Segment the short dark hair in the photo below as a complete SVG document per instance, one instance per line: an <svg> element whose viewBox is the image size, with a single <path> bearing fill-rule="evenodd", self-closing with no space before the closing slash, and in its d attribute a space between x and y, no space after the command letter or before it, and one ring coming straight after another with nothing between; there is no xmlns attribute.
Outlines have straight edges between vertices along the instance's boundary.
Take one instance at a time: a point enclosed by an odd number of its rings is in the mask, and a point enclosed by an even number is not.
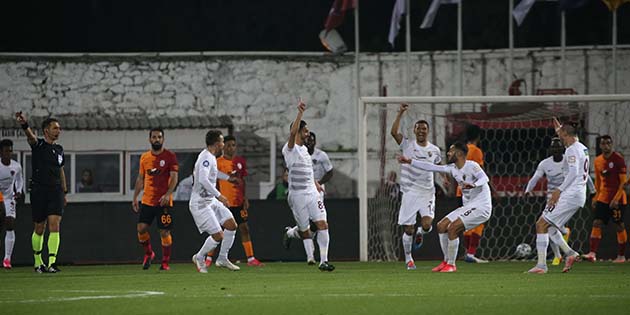
<svg viewBox="0 0 630 315"><path fill-rule="evenodd" d="M222 132L219 130L209 130L206 135L205 141L207 146L213 145L217 143L222 135Z"/></svg>
<svg viewBox="0 0 630 315"><path fill-rule="evenodd" d="M152 133L152 132L156 131L161 133L163 137L165 135L164 130L162 128L158 127L155 127L153 128L149 131L149 137L151 137Z"/></svg>
<svg viewBox="0 0 630 315"><path fill-rule="evenodd" d="M0 141L0 149L2 149L6 147L11 147L13 146L13 142L9 139L2 139L4 140Z"/></svg>
<svg viewBox="0 0 630 315"><path fill-rule="evenodd" d="M55 122L59 123L59 121L57 119L50 117L42 121L41 125L42 129L42 132L45 128L46 130L51 124Z"/></svg>
<svg viewBox="0 0 630 315"><path fill-rule="evenodd" d="M603 135L599 137L599 141L601 142L603 140L609 140L612 144L613 140L612 137L609 135ZM0 142L0 146L1 148L1 144Z"/></svg>
<svg viewBox="0 0 630 315"><path fill-rule="evenodd" d="M316 141L316 134L315 133L311 131L310 133L310 137L314 140Z"/></svg>
<svg viewBox="0 0 630 315"><path fill-rule="evenodd" d="M236 138L232 135L228 135L224 137L224 142L231 141L235 141L236 143Z"/></svg>
<svg viewBox="0 0 630 315"><path fill-rule="evenodd" d="M478 126L473 124L469 124L466 128L466 141L470 142L471 141L479 139L481 134L481 128Z"/></svg>
<svg viewBox="0 0 630 315"><path fill-rule="evenodd" d="M304 120L300 120L299 128L298 131L304 128L307 124ZM290 129L292 128L293 122L290 125Z"/></svg>
<svg viewBox="0 0 630 315"><path fill-rule="evenodd" d="M562 144L562 142L560 138L558 137L553 137L550 142L550 146L551 146L555 143L560 143L561 146Z"/></svg>
<svg viewBox="0 0 630 315"><path fill-rule="evenodd" d="M461 151L465 155L467 155L468 151L468 149L467 145L462 142L458 141L459 142L455 142L452 146L456 149Z"/></svg>
<svg viewBox="0 0 630 315"><path fill-rule="evenodd" d="M416 121L416 122L414 126L420 124L425 124L429 130L430 128L430 127L429 123L425 120L420 120Z"/></svg>

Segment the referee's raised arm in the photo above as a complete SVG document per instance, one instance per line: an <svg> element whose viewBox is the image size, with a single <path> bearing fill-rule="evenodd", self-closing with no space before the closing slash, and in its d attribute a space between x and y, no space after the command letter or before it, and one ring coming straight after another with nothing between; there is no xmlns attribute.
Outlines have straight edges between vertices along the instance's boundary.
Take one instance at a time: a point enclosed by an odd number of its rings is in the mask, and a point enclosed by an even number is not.
<svg viewBox="0 0 630 315"><path fill-rule="evenodd" d="M21 111L15 114L16 119L17 121L21 126L21 127L24 131L27 137L27 141L31 146L37 143L37 139L34 133L30 127L26 119Z"/></svg>

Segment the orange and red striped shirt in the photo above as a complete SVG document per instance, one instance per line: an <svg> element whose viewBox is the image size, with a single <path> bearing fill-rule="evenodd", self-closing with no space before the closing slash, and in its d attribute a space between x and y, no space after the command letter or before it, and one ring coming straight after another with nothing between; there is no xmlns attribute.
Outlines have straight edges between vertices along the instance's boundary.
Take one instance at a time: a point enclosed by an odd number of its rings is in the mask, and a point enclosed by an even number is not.
<svg viewBox="0 0 630 315"><path fill-rule="evenodd" d="M142 199L142 203L149 206L159 206L159 200L168 190L170 178L170 172L178 172L179 168L175 153L168 150L164 150L160 154L154 155L150 150L142 154L140 160L139 173L144 176L144 193ZM169 204L171 207L173 202L172 194L171 193Z"/></svg>

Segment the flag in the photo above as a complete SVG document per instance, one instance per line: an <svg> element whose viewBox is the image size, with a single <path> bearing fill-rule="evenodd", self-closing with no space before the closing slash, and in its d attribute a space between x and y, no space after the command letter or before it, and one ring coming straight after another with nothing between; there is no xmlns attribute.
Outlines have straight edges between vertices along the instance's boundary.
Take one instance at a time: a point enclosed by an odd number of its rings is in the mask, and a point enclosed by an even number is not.
<svg viewBox="0 0 630 315"><path fill-rule="evenodd" d="M609 9L611 11L616 11L620 5L621 6L624 3L630 2L630 0L602 0L606 5Z"/></svg>
<svg viewBox="0 0 630 315"><path fill-rule="evenodd" d="M423 29L431 28L436 15L441 4L456 4L460 2L460 0L433 0L427 12L420 28Z"/></svg>
<svg viewBox="0 0 630 315"><path fill-rule="evenodd" d="M406 14L406 0L396 0L393 10L390 24L390 28L388 38L389 43L394 47L394 41L397 36L400 29L400 24L402 15Z"/></svg>
<svg viewBox="0 0 630 315"><path fill-rule="evenodd" d="M326 32L341 25L345 16L346 11L350 9L354 9L356 6L356 0L334 0L334 1L328 16L325 22L325 26Z"/></svg>
<svg viewBox="0 0 630 315"><path fill-rule="evenodd" d="M559 10L561 11L565 11L569 9L573 9L581 7L585 5L589 0L558 0L559 4Z"/></svg>

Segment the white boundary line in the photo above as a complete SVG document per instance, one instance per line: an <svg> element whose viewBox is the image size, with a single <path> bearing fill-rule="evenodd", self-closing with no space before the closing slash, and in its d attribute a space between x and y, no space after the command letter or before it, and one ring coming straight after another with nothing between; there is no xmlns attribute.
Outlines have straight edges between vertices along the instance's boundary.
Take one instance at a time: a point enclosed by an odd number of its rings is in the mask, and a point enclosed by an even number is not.
<svg viewBox="0 0 630 315"><path fill-rule="evenodd" d="M123 291L127 294L115 295L103 295L87 296L65 297L49 297L40 299L20 300L0 300L0 303L23 303L28 304L41 303L73 301L90 300L116 299L119 298L132 298L145 297L163 295L166 293L159 291ZM95 293L116 292L114 291L108 291L86 290L52 290L50 291L57 292L90 293Z"/></svg>

